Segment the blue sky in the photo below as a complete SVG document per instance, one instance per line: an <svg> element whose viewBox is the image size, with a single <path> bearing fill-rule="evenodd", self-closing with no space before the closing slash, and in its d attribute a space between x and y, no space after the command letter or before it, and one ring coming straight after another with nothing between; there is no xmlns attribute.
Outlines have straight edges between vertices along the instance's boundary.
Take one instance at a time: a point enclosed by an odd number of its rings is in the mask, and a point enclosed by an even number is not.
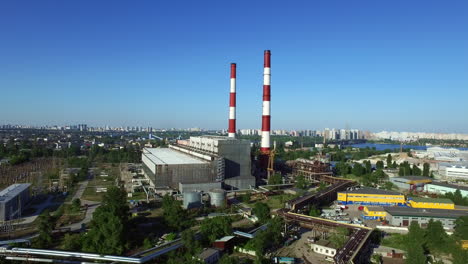
<svg viewBox="0 0 468 264"><path fill-rule="evenodd" d="M228 116L229 63L237 62L237 119L238 128L260 128L261 120L263 49L272 50L272 129L309 129L349 127L375 131L386 130L468 133L468 1L352 1L324 0L320 1L1 1L0 6L0 123L44 125L49 124L129 125L133 126L226 128Z"/></svg>

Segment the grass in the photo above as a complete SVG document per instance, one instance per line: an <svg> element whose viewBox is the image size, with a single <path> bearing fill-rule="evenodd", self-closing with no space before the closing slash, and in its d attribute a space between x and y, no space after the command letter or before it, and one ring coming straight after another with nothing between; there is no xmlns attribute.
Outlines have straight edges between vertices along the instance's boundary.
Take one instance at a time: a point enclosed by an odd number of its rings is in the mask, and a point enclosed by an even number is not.
<svg viewBox="0 0 468 264"><path fill-rule="evenodd" d="M382 240L381 245L398 249L405 250L404 243L405 245L406 236L408 235L399 234L395 233L388 236L387 236Z"/></svg>
<svg viewBox="0 0 468 264"><path fill-rule="evenodd" d="M100 177L102 176L97 175L89 182L87 187L83 193L81 200L98 201L96 202L102 201L103 197L105 193L103 192L99 192L101 193L96 192L96 188L101 187L106 187L108 188L114 185L115 180L117 176L117 172L115 172L116 168L111 168L107 170L109 176L105 177Z"/></svg>
<svg viewBox="0 0 468 264"><path fill-rule="evenodd" d="M276 209L283 208L286 201L290 200L296 197L297 197L297 195L289 194L280 194L278 195L270 196L269 195L267 199L257 199L251 200L248 204L252 206L256 203L259 202L266 203L269 207L271 209Z"/></svg>

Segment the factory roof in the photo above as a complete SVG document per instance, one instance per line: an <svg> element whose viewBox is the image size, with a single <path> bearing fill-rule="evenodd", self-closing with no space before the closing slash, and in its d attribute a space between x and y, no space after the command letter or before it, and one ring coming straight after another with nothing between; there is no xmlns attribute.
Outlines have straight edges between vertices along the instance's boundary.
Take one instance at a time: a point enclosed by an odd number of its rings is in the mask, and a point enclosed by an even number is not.
<svg viewBox="0 0 468 264"><path fill-rule="evenodd" d="M341 193L345 193L358 194L362 193L363 194L369 194L388 195L400 195L402 194L398 192L381 189L370 188L368 187L365 187L357 189L341 192Z"/></svg>
<svg viewBox="0 0 468 264"><path fill-rule="evenodd" d="M215 241L216 242L226 242L234 238L236 236L226 236L224 237L223 237Z"/></svg>
<svg viewBox="0 0 468 264"><path fill-rule="evenodd" d="M449 199L445 198L426 198L416 197L412 197L408 199L411 200L412 200L419 203L419 202L428 203L440 203L449 204L453 204L453 201Z"/></svg>
<svg viewBox="0 0 468 264"><path fill-rule="evenodd" d="M219 250L217 249L212 248L208 248L206 249L199 254L199 258L203 260L207 259L216 254L219 254Z"/></svg>
<svg viewBox="0 0 468 264"><path fill-rule="evenodd" d="M384 207L380 206L367 206L368 211L384 211Z"/></svg>
<svg viewBox="0 0 468 264"><path fill-rule="evenodd" d="M9 186L1 191L0 192L0 202L4 202L9 200L13 198L31 186L31 184L27 183L23 184L14 184Z"/></svg>
<svg viewBox="0 0 468 264"><path fill-rule="evenodd" d="M467 186L463 186L452 184L440 182L433 182L430 184L434 185L444 187L450 188L463 190L468 191L468 187Z"/></svg>
<svg viewBox="0 0 468 264"><path fill-rule="evenodd" d="M330 241L321 239L321 240L316 241L314 244L319 245L325 247L336 249L332 244Z"/></svg>
<svg viewBox="0 0 468 264"><path fill-rule="evenodd" d="M423 217L442 218L446 218L455 219L462 216L468 216L468 211L464 210L439 209L426 209L420 208L398 207L386 207L385 210L387 213L393 216L408 216Z"/></svg>
<svg viewBox="0 0 468 264"><path fill-rule="evenodd" d="M145 148L146 151L142 152L156 165L170 165L191 164L205 164L206 162L189 155L170 148Z"/></svg>

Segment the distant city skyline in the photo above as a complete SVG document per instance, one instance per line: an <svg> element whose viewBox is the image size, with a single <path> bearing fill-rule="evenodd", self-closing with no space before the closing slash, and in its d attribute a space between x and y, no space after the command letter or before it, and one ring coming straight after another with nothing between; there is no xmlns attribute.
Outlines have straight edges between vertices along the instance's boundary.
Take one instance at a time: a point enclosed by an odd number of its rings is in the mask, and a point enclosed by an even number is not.
<svg viewBox="0 0 468 264"><path fill-rule="evenodd" d="M237 129L260 129L262 112L263 50L270 49L272 53L271 106L271 129L294 129L353 128L372 131L398 131L444 133L468 133L466 117L468 110L468 30L467 1L452 1L448 4L438 1L395 1L389 2L367 1L334 3L329 1L299 1L292 5L271 1L239 1L235 4L213 1L179 3L146 1L129 4L106 1L73 1L30 1L27 5L11 1L0 4L0 27L3 40L0 45L0 85L2 102L0 106L0 124L48 125L81 123L89 126L196 127L211 129L228 129L229 75L230 62L237 62Z"/></svg>

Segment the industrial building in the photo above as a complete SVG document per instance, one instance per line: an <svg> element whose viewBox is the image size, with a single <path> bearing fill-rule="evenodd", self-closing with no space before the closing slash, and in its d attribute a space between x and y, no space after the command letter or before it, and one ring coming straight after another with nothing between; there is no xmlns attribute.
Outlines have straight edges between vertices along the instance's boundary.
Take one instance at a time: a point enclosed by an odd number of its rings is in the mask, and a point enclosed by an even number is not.
<svg viewBox="0 0 468 264"><path fill-rule="evenodd" d="M313 251L319 254L326 255L324 256L334 257L336 254L337 250L338 249L334 247L330 241L326 240L318 240L318 241L312 244L311 245L311 249L312 247Z"/></svg>
<svg viewBox="0 0 468 264"><path fill-rule="evenodd" d="M386 215L386 219L390 225L397 226L409 226L411 222L416 222L422 227L426 227L430 219L434 221L440 221L445 229L454 229L456 218L463 216L468 216L468 211L462 210L433 209L399 207L385 207Z"/></svg>
<svg viewBox="0 0 468 264"><path fill-rule="evenodd" d="M30 196L30 188L31 184L15 184L11 185L0 192L0 221L6 221L15 219L21 217L21 213L25 206L29 202Z"/></svg>
<svg viewBox="0 0 468 264"><path fill-rule="evenodd" d="M389 179L389 181L396 185L398 188L406 190L412 190L423 191L424 189L424 185L432 182L433 179L429 177L419 176L405 176L403 177L393 177Z"/></svg>
<svg viewBox="0 0 468 264"><path fill-rule="evenodd" d="M463 186L446 183L438 182L433 182L430 184L426 184L424 188L424 191L431 193L444 194L449 193L453 193L457 190L460 190L462 196L464 197L468 197L468 188L467 186Z"/></svg>
<svg viewBox="0 0 468 264"><path fill-rule="evenodd" d="M192 137L187 141L181 141L179 144L171 145L167 148L144 148L142 155L143 167L145 174L150 180L153 187L167 187L175 189L179 188L180 192L189 191L208 191L212 189L218 189L222 187L226 189L248 189L252 186L255 186L255 179L251 173L250 144L249 140L241 140L233 138L217 136L202 136L198 137Z"/></svg>
<svg viewBox="0 0 468 264"><path fill-rule="evenodd" d="M412 198L408 198L408 205L413 208L423 208L442 209L455 209L455 205L450 199L442 198L430 198L410 197Z"/></svg>
<svg viewBox="0 0 468 264"><path fill-rule="evenodd" d="M344 204L350 204L371 205L392 206L396 205L401 206L406 206L405 196L402 194L397 192L379 189L365 187L363 188L355 189L337 193L337 199L339 203Z"/></svg>
<svg viewBox="0 0 468 264"><path fill-rule="evenodd" d="M386 213L383 206L365 206L363 210L363 214L362 215L363 219L368 220L374 220L381 219L385 219L386 215Z"/></svg>
<svg viewBox="0 0 468 264"><path fill-rule="evenodd" d="M468 168L465 166L452 166L450 167L446 167L446 172L445 174L447 178L452 179L468 179Z"/></svg>

